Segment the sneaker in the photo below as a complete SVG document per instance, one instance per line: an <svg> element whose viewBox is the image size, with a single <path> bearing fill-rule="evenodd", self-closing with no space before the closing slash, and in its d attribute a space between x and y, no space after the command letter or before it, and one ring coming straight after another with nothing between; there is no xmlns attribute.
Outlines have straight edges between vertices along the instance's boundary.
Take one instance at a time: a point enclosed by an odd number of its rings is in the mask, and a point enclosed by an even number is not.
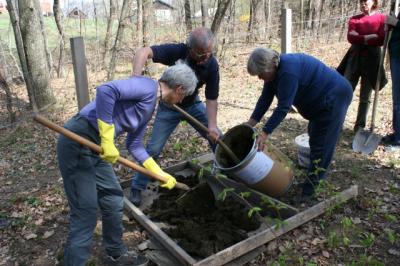
<svg viewBox="0 0 400 266"><path fill-rule="evenodd" d="M136 206L139 207L141 203L141 190L136 189L132 188L129 196L129 200Z"/></svg>
<svg viewBox="0 0 400 266"><path fill-rule="evenodd" d="M389 134L383 137L382 136L381 143L387 145L391 145L391 143L395 142L395 137L393 133L391 134Z"/></svg>
<svg viewBox="0 0 400 266"><path fill-rule="evenodd" d="M108 255L106 258L106 265L113 266L121 266L125 265L138 266L144 266L148 264L149 260L145 256L137 255L135 252L131 251L126 251L125 253L117 257L115 257Z"/></svg>

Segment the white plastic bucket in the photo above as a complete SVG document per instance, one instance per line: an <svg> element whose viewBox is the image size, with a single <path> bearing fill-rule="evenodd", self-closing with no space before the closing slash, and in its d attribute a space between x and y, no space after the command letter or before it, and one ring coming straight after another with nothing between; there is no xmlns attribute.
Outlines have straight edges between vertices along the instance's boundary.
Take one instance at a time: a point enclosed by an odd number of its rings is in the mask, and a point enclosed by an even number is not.
<svg viewBox="0 0 400 266"><path fill-rule="evenodd" d="M300 135L295 138L295 143L297 147L298 151L298 163L301 167L308 168L310 164L310 152L309 139L309 135L306 133Z"/></svg>
<svg viewBox="0 0 400 266"><path fill-rule="evenodd" d="M240 160L240 164L235 164L218 144L215 153L215 164L217 168L229 174L229 172L251 187L264 193L271 196L279 196L286 192L292 183L293 179L293 172L291 168L276 160L269 153L267 146L263 152L258 151L255 139L255 130L251 127L247 125L238 125L227 132L222 139L225 143L235 154Z"/></svg>

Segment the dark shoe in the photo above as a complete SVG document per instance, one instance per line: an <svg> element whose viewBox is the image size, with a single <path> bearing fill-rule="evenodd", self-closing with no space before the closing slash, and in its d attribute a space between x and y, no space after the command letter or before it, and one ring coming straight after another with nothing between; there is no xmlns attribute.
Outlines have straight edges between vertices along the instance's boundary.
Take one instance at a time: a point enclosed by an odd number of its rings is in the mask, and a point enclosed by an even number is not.
<svg viewBox="0 0 400 266"><path fill-rule="evenodd" d="M136 206L139 207L141 203L141 190L135 189L132 188L129 196L129 200Z"/></svg>
<svg viewBox="0 0 400 266"><path fill-rule="evenodd" d="M381 143L385 145L399 145L400 141L396 141L395 139L395 135L392 133L393 134L389 134L385 136L381 139Z"/></svg>
<svg viewBox="0 0 400 266"><path fill-rule="evenodd" d="M109 256L109 254L106 258L106 265L119 266L127 265L136 266L143 266L147 265L149 261L145 256L137 255L135 252L131 251L126 251L125 253L117 257Z"/></svg>
<svg viewBox="0 0 400 266"><path fill-rule="evenodd" d="M315 185L308 181L305 181L302 185L302 193L301 195L305 197L310 197L314 195L315 191Z"/></svg>

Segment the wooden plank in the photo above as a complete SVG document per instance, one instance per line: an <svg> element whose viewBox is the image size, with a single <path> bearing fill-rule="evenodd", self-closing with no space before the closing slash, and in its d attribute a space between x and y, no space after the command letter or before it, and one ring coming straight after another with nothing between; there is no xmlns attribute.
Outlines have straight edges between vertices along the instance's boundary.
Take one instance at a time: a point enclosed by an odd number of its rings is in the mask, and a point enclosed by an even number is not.
<svg viewBox="0 0 400 266"><path fill-rule="evenodd" d="M86 104L90 102L88 87L88 82L86 64L86 58L85 53L84 42L82 37L73 37L75 38L70 38L70 42L72 55L72 59L75 79L76 93L77 94L78 108L79 110L83 108Z"/></svg>
<svg viewBox="0 0 400 266"><path fill-rule="evenodd" d="M124 205L125 209L129 211L135 219L138 222L150 233L156 238L159 243L163 245L163 247L171 253L178 261L184 265L193 265L196 261L179 246L168 236L147 217L140 209L135 206L124 196Z"/></svg>
<svg viewBox="0 0 400 266"><path fill-rule="evenodd" d="M266 251L266 246L264 245L261 246L255 249L236 259L224 265L227 266L241 266L247 263L252 260L257 258L262 252Z"/></svg>
<svg viewBox="0 0 400 266"><path fill-rule="evenodd" d="M150 241L149 249L145 252L147 257L153 262L158 265L163 266L179 266L183 265L163 247L153 236Z"/></svg>
<svg viewBox="0 0 400 266"><path fill-rule="evenodd" d="M352 186L352 187L329 199L319 203L304 211L286 220L286 224L278 228L274 227L265 230L213 255L195 263L194 266L205 266L212 265L214 266L223 265L244 254L280 236L322 214L328 208L339 202L347 201L349 199L358 195L358 186Z"/></svg>

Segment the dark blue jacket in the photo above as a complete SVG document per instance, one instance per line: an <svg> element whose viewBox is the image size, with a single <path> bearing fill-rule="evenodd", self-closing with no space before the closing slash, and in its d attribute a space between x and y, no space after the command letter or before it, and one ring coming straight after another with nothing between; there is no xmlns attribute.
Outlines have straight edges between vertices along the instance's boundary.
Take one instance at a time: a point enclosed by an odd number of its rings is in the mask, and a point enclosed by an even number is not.
<svg viewBox="0 0 400 266"><path fill-rule="evenodd" d="M205 95L206 99L213 100L217 100L219 93L219 66L217 61L215 57L211 56L205 64L198 65L194 60L189 57L189 49L187 45L183 43L178 44L166 44L154 46L150 46L153 52L153 62L160 63L170 66L173 65L180 59L184 60L192 69L195 73L199 81L193 94L188 96L184 98L180 106L185 107L192 105L195 101L201 87L205 84Z"/></svg>
<svg viewBox="0 0 400 266"><path fill-rule="evenodd" d="M294 105L303 117L310 120L318 116L318 112L324 108L328 99L330 91L339 83L343 83L343 77L335 70L330 68L315 58L305 54L284 54L280 56L280 61L275 78L270 82L265 82L261 95L251 116L253 120L260 121L263 116L269 108L275 95L277 97L278 105L264 126L263 131L269 134L275 129L286 116L292 105Z"/></svg>

